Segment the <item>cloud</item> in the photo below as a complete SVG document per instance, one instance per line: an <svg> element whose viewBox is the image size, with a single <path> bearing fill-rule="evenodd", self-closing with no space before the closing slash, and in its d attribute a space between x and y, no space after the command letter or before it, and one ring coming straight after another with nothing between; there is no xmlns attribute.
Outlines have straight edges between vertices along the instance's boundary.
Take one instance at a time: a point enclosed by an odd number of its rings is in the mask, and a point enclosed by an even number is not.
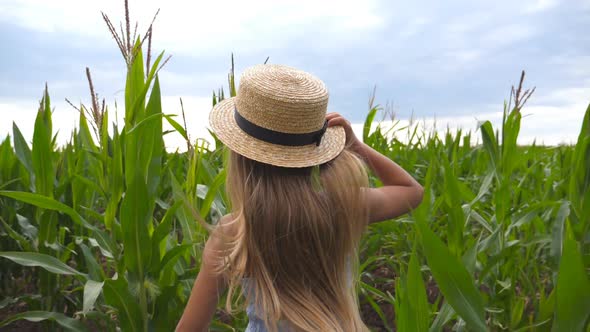
<svg viewBox="0 0 590 332"><path fill-rule="evenodd" d="M535 0L533 1L528 1L528 3L527 4L525 1L524 12L528 13L532 13L541 11L545 11L555 7L559 4L557 0Z"/></svg>
<svg viewBox="0 0 590 332"><path fill-rule="evenodd" d="M235 52L237 76L245 67L264 61L268 55L271 63L284 63L312 72L325 81L330 90L330 110L338 111L358 124L365 117L368 96L374 85L378 85L378 98L382 103L391 99L398 106L400 119L408 119L411 112L422 118L448 118L450 122L467 121L471 127L474 119L490 117L497 113L523 68L527 70L527 83L538 88L529 106L539 107L540 118L556 119L559 111L580 116L570 109L589 100L590 72L590 35L582 33L589 29L590 7L578 2L538 0L479 2L461 0L449 2L365 1L260 0L247 2L234 0L221 2L131 0L131 20L140 19L139 31L144 31L157 8L162 8L154 30L154 50L174 55L159 77L163 93L172 100L166 108L178 111L178 97L182 96L188 106L194 98L195 109L209 108L211 91L226 85L230 53ZM46 80L58 113L70 108L63 101L65 96L74 102L89 100L84 68L91 67L96 91L112 105L116 99L121 102L125 79L124 65L99 13L103 9L116 23L122 19L122 1L24 0L0 0L0 43L6 46L0 68L0 101L6 110L20 109L34 114L37 99ZM22 108L19 103L29 100L33 101ZM188 122L206 122L206 118L195 119ZM538 135L549 135L549 131L539 131Z"/></svg>
<svg viewBox="0 0 590 332"><path fill-rule="evenodd" d="M269 49L286 46L292 39L301 37L321 25L321 32L330 35L370 30L380 26L383 22L380 18L376 1L329 0L319 2L311 0L290 0L282 1L260 0L253 2L236 0L224 1L222 5L216 2L189 2L145 0L130 2L131 21L141 18L139 33L143 33L157 9L161 9L154 29L159 45L166 49L172 49L179 54L227 54L230 49L238 49L245 53L254 52L262 48ZM48 33L74 33L96 40L104 40L107 33L106 27L99 13L104 10L118 27L117 22L123 19L122 0L99 1L41 0L26 0L10 1L4 0L2 4L3 9L0 13L0 21L10 22L31 29ZM305 37L317 38L318 34Z"/></svg>

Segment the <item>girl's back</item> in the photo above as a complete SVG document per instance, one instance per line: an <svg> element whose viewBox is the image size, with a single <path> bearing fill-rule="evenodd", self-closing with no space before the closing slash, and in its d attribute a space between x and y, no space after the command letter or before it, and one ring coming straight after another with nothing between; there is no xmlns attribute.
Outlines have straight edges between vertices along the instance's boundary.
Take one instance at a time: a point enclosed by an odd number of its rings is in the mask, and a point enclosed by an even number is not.
<svg viewBox="0 0 590 332"><path fill-rule="evenodd" d="M350 283L351 263L357 256L355 251L367 219L366 210L361 188L367 187L367 177L361 161L350 152L344 151L335 159L320 166L294 169L278 167L254 161L232 152L228 167L227 190L237 216L233 222L237 230L229 240L228 264L231 288L239 285L243 278L248 278L248 291L244 292L248 303L253 303L259 312L254 312L258 318L272 323L282 319L291 322L302 330L343 330L354 325L356 331L363 328L357 307L356 293Z"/></svg>
<svg viewBox="0 0 590 332"><path fill-rule="evenodd" d="M210 116L210 125L217 136L229 149L226 189L230 199L232 214L223 217L208 240L203 253L202 266L186 308L177 330L205 331L214 313L219 298L227 288L227 303L230 308L237 289L242 286L250 320L249 331L360 331L367 330L360 317L354 280L358 257L357 250L361 235L368 222L384 220L403 214L421 202L422 187L396 164L356 139L349 122L336 113L326 114L328 94L323 82L309 74L289 67L273 65L259 65L246 70L242 76L237 96L216 104ZM383 183L383 188L368 188L367 165Z"/></svg>

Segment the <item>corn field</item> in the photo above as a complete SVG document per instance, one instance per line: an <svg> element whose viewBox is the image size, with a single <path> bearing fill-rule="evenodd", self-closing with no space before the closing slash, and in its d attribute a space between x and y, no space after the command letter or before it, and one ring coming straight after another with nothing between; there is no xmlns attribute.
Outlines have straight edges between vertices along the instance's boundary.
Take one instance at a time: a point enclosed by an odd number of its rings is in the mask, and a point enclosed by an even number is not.
<svg viewBox="0 0 590 332"><path fill-rule="evenodd" d="M214 149L202 140L190 141L185 127L162 109L158 71L166 61L162 52L152 63L143 41L128 34L116 40L127 64L123 125L112 124L108 107L98 102L91 84L92 106L80 106L79 124L66 145L58 147L52 124L52 109L48 88L43 91L30 143L16 126L0 147L0 329L140 331L171 331L181 316L198 270L207 232L198 220L213 224L228 211L228 200L224 191L224 146L216 140ZM500 128L494 128L490 122L482 122L476 132L450 132L420 131L418 125L386 127L374 122L380 107L369 107L362 140L401 165L423 184L426 190L423 204L409 215L369 226L361 244L358 288L361 312L368 326L375 331L590 331L590 107L586 110L576 146L518 146L517 141L521 124L521 109L532 91L522 91L522 82L504 105L504 117ZM211 331L241 331L248 323L244 313L225 314L221 300ZM188 152L166 153L163 140L164 135L181 135L187 140ZM233 58L227 95L234 96ZM223 89L212 97L213 105L225 97ZM164 122L171 124L174 131L163 131ZM373 185L380 186L379 180L371 177ZM151 45L151 27L146 35Z"/></svg>

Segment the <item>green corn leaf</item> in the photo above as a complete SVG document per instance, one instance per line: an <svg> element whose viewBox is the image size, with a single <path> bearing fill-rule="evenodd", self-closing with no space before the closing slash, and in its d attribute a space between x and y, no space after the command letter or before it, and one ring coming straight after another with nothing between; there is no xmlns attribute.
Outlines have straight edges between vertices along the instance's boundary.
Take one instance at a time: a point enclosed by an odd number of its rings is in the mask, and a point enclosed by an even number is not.
<svg viewBox="0 0 590 332"><path fill-rule="evenodd" d="M550 321L550 319L545 319L547 320L542 321L520 328L516 330L513 331L518 332L526 332L533 331L538 332L545 331L544 329L548 324Z"/></svg>
<svg viewBox="0 0 590 332"><path fill-rule="evenodd" d="M164 51L162 51L158 56L154 62L148 74L146 81L146 85L149 85L162 67L161 68L160 63L162 60L164 55Z"/></svg>
<svg viewBox="0 0 590 332"><path fill-rule="evenodd" d="M0 196L6 196L42 208L61 212L66 214L76 223L92 231L94 236L96 237L100 244L102 249L106 250L112 254L114 246L111 240L105 232L90 224L79 215L75 210L68 206L51 198L41 195L27 192L7 191L0 191Z"/></svg>
<svg viewBox="0 0 590 332"><path fill-rule="evenodd" d="M214 199L218 196L218 192L221 186L225 183L226 175L226 169L222 169L216 176L211 184L208 188L207 193L202 203L200 213L203 218L205 218L209 212Z"/></svg>
<svg viewBox="0 0 590 332"><path fill-rule="evenodd" d="M179 282L169 287L162 287L160 290L160 294L156 301L154 309L154 315L152 321L155 324L154 331L166 331L170 329L170 326L176 326L184 309L184 305L175 300L177 299L178 293L182 291L186 286L183 282ZM242 326L233 324L233 328L228 324L229 329L224 329L221 331L235 331ZM213 326L218 319L214 319L209 327L209 331L215 331Z"/></svg>
<svg viewBox="0 0 590 332"><path fill-rule="evenodd" d="M539 309L537 315L537 321L544 321L550 319L554 316L555 308L555 301L556 303L555 297L556 289L554 288L546 298L545 294L545 290L540 291Z"/></svg>
<svg viewBox="0 0 590 332"><path fill-rule="evenodd" d="M443 331L443 327L452 319L455 313L453 309L446 300L443 304L436 317L429 329L429 332L439 332Z"/></svg>
<svg viewBox="0 0 590 332"><path fill-rule="evenodd" d="M13 121L13 134L15 153L19 160L29 172L30 176L34 176L34 172L32 158L32 153L22 134L16 124Z"/></svg>
<svg viewBox="0 0 590 332"><path fill-rule="evenodd" d="M173 223L175 214L178 209L183 203L182 201L176 201L166 212L164 216L154 231L152 235L152 239L155 245L159 245L159 244L165 237L167 235L171 232L171 224Z"/></svg>
<svg viewBox="0 0 590 332"><path fill-rule="evenodd" d="M129 135L136 134L136 132L140 132L142 128L143 129L147 127L163 116L163 114L159 113L155 113L157 114L152 114L146 117L140 121L134 126L129 130L127 130L126 134ZM142 138L145 139L145 137ZM160 134L162 133L157 133Z"/></svg>
<svg viewBox="0 0 590 332"><path fill-rule="evenodd" d="M462 208L461 195L459 191L458 179L454 173L451 165L448 160L443 159L444 184L447 191L447 193L444 197L448 207L447 209L449 218L448 219L448 228L449 248L454 255L458 257L461 255L461 249L463 245L463 235L465 220L464 212Z"/></svg>
<svg viewBox="0 0 590 332"><path fill-rule="evenodd" d="M174 276L173 278L174 267L180 257L185 254L187 250L191 249L194 246L191 244L184 244L175 247L168 251L162 259L159 265L160 285L167 286L174 286Z"/></svg>
<svg viewBox="0 0 590 332"><path fill-rule="evenodd" d="M176 216L181 226L182 231L183 235L183 240L185 244L192 243L198 241L198 236L199 232L197 228L197 224L192 216L191 206L180 184L176 179L173 174L170 174L172 189L174 200L182 202L182 206L176 211ZM197 252L193 250L192 252L195 256Z"/></svg>
<svg viewBox="0 0 590 332"><path fill-rule="evenodd" d="M481 183L481 185L479 191L477 195L469 204L471 206L475 205L475 203L479 202L484 196L485 195L490 193L490 189L495 175L492 171L486 175Z"/></svg>
<svg viewBox="0 0 590 332"><path fill-rule="evenodd" d="M496 139L492 125L490 121L485 121L480 127L484 147L489 154L494 170L497 164L498 156L498 147Z"/></svg>
<svg viewBox="0 0 590 332"><path fill-rule="evenodd" d="M16 216L21 232L21 236L22 235L29 239L33 241L37 240L38 232L38 231L37 227L33 226L29 220L29 219L25 217L18 214Z"/></svg>
<svg viewBox="0 0 590 332"><path fill-rule="evenodd" d="M84 112L80 112L79 124L78 133L77 137L79 140L80 147L87 149L93 152L98 152L98 149L95 144L89 127L87 119Z"/></svg>
<svg viewBox="0 0 590 332"><path fill-rule="evenodd" d="M477 331L486 331L483 302L481 295L475 286L473 278L469 274L458 258L454 256L439 238L430 230L426 224L426 220L422 220L416 223L417 229L421 238L421 243L430 268L435 279L441 291L450 305L452 306L456 313L461 316L472 330Z"/></svg>
<svg viewBox="0 0 590 332"><path fill-rule="evenodd" d="M156 74L150 97L146 109L146 114L148 117L157 116L157 121L151 122L149 126L145 128L145 133L144 138L148 138L142 145L142 155L145 159L142 161L145 165L145 169L147 177L148 192L150 196L156 196L156 192L160 181L162 169L162 157L164 150L164 145L162 135L162 111L159 79Z"/></svg>
<svg viewBox="0 0 590 332"><path fill-rule="evenodd" d="M88 227L93 227L85 221L75 210L68 206L51 198L39 194L26 192L8 191L0 191L0 195L12 198L42 208L61 212L66 214L71 217L73 221L80 225L84 225Z"/></svg>
<svg viewBox="0 0 590 332"><path fill-rule="evenodd" d="M556 308L553 327L553 331L578 331L583 332L590 313L590 282L585 268L583 262L581 254L568 222L566 222L566 232L563 247L563 251L559 266L559 272L557 277Z"/></svg>
<svg viewBox="0 0 590 332"><path fill-rule="evenodd" d="M108 130L109 122L108 111L105 107L105 111L102 116L102 126L100 129L100 142L101 149L103 153L103 160L106 161L108 160L109 148L109 135Z"/></svg>
<svg viewBox="0 0 590 332"><path fill-rule="evenodd" d="M559 266L559 261L562 255L563 242L564 238L565 222L570 213L570 206L568 201L563 201L560 206L555 219L552 226L552 240L550 250L550 256L555 264L555 266Z"/></svg>
<svg viewBox="0 0 590 332"><path fill-rule="evenodd" d="M182 126L172 118L176 115L169 115L165 114L163 115L171 126L186 140L188 140L188 136L186 132Z"/></svg>
<svg viewBox="0 0 590 332"><path fill-rule="evenodd" d="M501 148L502 152L502 163L504 176L508 176L511 174L515 164L521 158L516 152L518 135L520 130L521 114L520 112L513 111L507 116L503 127L502 140L502 144Z"/></svg>
<svg viewBox="0 0 590 332"><path fill-rule="evenodd" d="M364 292L371 293L373 296L391 303L394 303L394 301L391 297L391 296L381 290L378 289L368 284L361 281L359 281L359 285L362 291Z"/></svg>
<svg viewBox="0 0 590 332"><path fill-rule="evenodd" d="M11 179L13 180L6 181L1 184L0 185L0 190L2 190L12 184L15 184L21 182L22 180L21 178L17 178L15 179ZM0 167L2 167L1 164ZM2 157L1 155L0 157Z"/></svg>
<svg viewBox="0 0 590 332"><path fill-rule="evenodd" d="M466 250L462 258L462 262L469 273L469 274L473 274L475 271L477 260L477 255L480 242L481 238L481 234L479 239L472 245Z"/></svg>
<svg viewBox="0 0 590 332"><path fill-rule="evenodd" d="M365 122L363 128L363 142L368 143L369 135L372 123L373 123L376 114L378 110L378 107L373 107L369 112L365 120Z"/></svg>
<svg viewBox="0 0 590 332"><path fill-rule="evenodd" d="M510 325L513 330L517 328L522 318L524 312L525 300L524 298L516 298L513 304L512 303Z"/></svg>
<svg viewBox="0 0 590 332"><path fill-rule="evenodd" d="M90 279L98 281L99 280L103 280L104 276L104 273L101 267L98 263L90 248L83 243L80 243L79 245L82 251L87 268Z"/></svg>
<svg viewBox="0 0 590 332"><path fill-rule="evenodd" d="M4 327L13 322L19 320L26 320L32 322L38 322L47 320L54 321L62 327L69 331L87 331L87 329L79 320L73 319L60 313L55 312L41 311L29 311L25 312L16 314L5 320L0 323L0 327Z"/></svg>
<svg viewBox="0 0 590 332"><path fill-rule="evenodd" d="M53 159L53 150L51 140L52 133L51 114L49 103L49 96L46 88L35 122L34 127L32 151L32 164L35 176L35 180L36 192L45 196L53 197L53 190L55 174Z"/></svg>
<svg viewBox="0 0 590 332"><path fill-rule="evenodd" d="M366 299L367 301L373 309L377 314L387 329L391 329L389 326L388 321L385 315L377 303L369 296L367 296Z"/></svg>
<svg viewBox="0 0 590 332"><path fill-rule="evenodd" d="M144 177L138 169L133 178L133 182L128 187L122 202L120 212L120 217L121 229L123 234L124 254L125 264L128 270L141 276L148 265L152 252L148 246L150 243L150 236L148 232L148 227L152 216L153 204L149 204L151 200L148 195Z"/></svg>
<svg viewBox="0 0 590 332"><path fill-rule="evenodd" d="M83 297L83 313L85 314L89 312L93 308L95 303L103 288L104 282L99 282L92 280L88 280L84 286Z"/></svg>
<svg viewBox="0 0 590 332"><path fill-rule="evenodd" d="M10 179L13 175L8 173L11 172L17 161L18 160L15 155L12 148L10 134L8 134L0 144L0 189L6 186L5 182L10 182ZM12 181L16 182L20 181L20 179L13 179Z"/></svg>
<svg viewBox="0 0 590 332"><path fill-rule="evenodd" d="M429 306L420 268L415 249L411 255L408 269L407 284L408 303L410 304L410 311L412 312L413 320L410 324L412 325L411 331L421 332L419 331L428 331L430 323L430 313Z"/></svg>
<svg viewBox="0 0 590 332"><path fill-rule="evenodd" d="M113 125L113 130L112 149L113 151L108 168L110 172L109 177L109 187L110 199L108 202L104 217L105 227L109 230L111 230L120 200L122 196L124 183L123 170L123 157L122 146L123 144L120 138L117 126Z"/></svg>
<svg viewBox="0 0 590 332"><path fill-rule="evenodd" d="M135 132L129 134L127 131L129 127L125 127L123 132L121 136L123 144L124 144L122 150L124 154L123 163L124 168L125 186L129 187L134 180L134 173L143 171L140 165L139 155L140 153L141 139L142 137Z"/></svg>
<svg viewBox="0 0 590 332"><path fill-rule="evenodd" d="M588 105L582 123L582 127L579 134L572 158L571 168L569 176L568 199L572 204L573 216L578 220L578 224L574 222L571 224L582 229L582 234L586 234L590 229L590 105ZM572 221L576 220L572 218Z"/></svg>
<svg viewBox="0 0 590 332"><path fill-rule="evenodd" d="M395 284L395 299L394 306L395 304L396 324L396 330L401 331L410 331L412 327L411 327L414 317L408 302L407 288L406 285L407 284L405 275L397 278Z"/></svg>
<svg viewBox="0 0 590 332"><path fill-rule="evenodd" d="M65 264L56 258L45 254L30 252L0 252L0 256L11 260L20 265L41 267L50 272L63 275L71 275L86 276L86 275Z"/></svg>
<svg viewBox="0 0 590 332"><path fill-rule="evenodd" d="M130 128L138 121L143 120L143 112L144 106L143 101L145 94L141 95L144 89L145 83L144 81L143 58L141 47L139 47L140 41L138 40L133 48L136 54L133 62L128 70L125 89L125 126Z"/></svg>
<svg viewBox="0 0 590 332"><path fill-rule="evenodd" d="M147 326L144 325L140 308L136 297L132 295L129 291L127 283L124 279L119 278L116 280L105 280L103 287L103 292L106 303L111 306L117 309L119 321L122 331L139 332L147 331Z"/></svg>
<svg viewBox="0 0 590 332"><path fill-rule="evenodd" d="M84 186L86 190L90 189L94 192L98 194L103 197L107 196L98 183L82 176L78 174L75 174L74 176L76 180L80 181Z"/></svg>
<svg viewBox="0 0 590 332"><path fill-rule="evenodd" d="M5 230L12 239L17 242L22 249L27 252L32 251L33 251L33 246L31 242L29 241L23 236L17 232L0 216L0 222Z"/></svg>
<svg viewBox="0 0 590 332"><path fill-rule="evenodd" d="M164 52L161 52L152 66L145 82L143 79L143 64L142 51L138 40L135 47L139 50L131 68L128 72L126 88L126 113L125 120L126 127L130 127L145 117L145 99L151 83L160 67L159 64L163 57ZM129 122L127 116L131 116L130 121ZM127 111L129 108L132 111Z"/></svg>
<svg viewBox="0 0 590 332"><path fill-rule="evenodd" d="M1 310L8 307L8 306L16 304L20 302L29 302L31 301L40 299L42 297L38 294L32 294L30 295L24 295L16 297L6 297L1 300L0 301L0 310Z"/></svg>
<svg viewBox="0 0 590 332"><path fill-rule="evenodd" d="M152 262L150 272L157 275L160 268L160 260L164 255L164 250L162 249L165 245L166 236L172 232L172 225L175 219L175 215L177 211L183 203L182 201L177 201L170 207L169 207L164 216L158 225L155 229L152 235Z"/></svg>

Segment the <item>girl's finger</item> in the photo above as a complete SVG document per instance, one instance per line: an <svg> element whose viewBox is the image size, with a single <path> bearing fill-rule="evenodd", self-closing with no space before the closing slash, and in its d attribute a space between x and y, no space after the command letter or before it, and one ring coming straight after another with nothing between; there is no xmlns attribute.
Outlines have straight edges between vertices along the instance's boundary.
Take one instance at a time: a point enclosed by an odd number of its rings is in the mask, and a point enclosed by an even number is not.
<svg viewBox="0 0 590 332"><path fill-rule="evenodd" d="M338 118L335 118L328 120L328 127L339 125L342 125L340 124L339 123Z"/></svg>
<svg viewBox="0 0 590 332"><path fill-rule="evenodd" d="M337 117L340 117L340 114L339 113L331 112L333 113L328 113L326 116L326 120L330 120Z"/></svg>
<svg viewBox="0 0 590 332"><path fill-rule="evenodd" d="M328 120L328 127L335 126L346 126L346 121L344 118L340 117L338 117Z"/></svg>

